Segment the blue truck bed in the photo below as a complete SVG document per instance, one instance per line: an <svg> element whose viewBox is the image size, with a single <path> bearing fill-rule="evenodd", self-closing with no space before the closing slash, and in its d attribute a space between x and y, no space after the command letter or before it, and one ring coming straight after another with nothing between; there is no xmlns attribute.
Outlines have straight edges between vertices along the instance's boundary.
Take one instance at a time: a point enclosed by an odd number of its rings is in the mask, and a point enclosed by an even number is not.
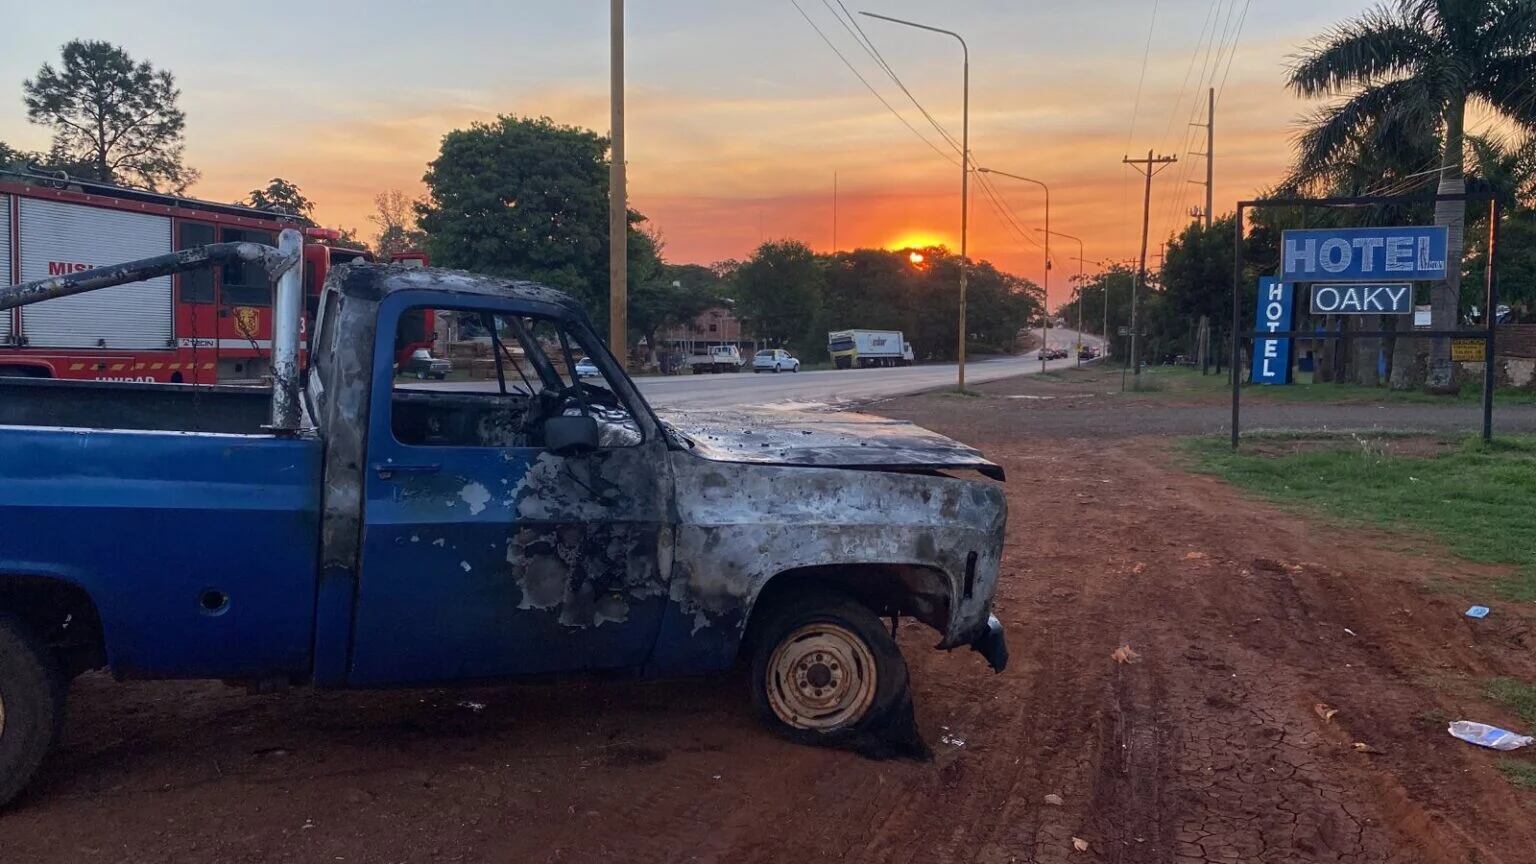
<svg viewBox="0 0 1536 864"><path fill-rule="evenodd" d="M312 438L282 439L268 435L0 426L0 573L59 578L83 588L98 606L109 665L121 677L255 678L308 675L314 622L321 466L321 442Z"/></svg>

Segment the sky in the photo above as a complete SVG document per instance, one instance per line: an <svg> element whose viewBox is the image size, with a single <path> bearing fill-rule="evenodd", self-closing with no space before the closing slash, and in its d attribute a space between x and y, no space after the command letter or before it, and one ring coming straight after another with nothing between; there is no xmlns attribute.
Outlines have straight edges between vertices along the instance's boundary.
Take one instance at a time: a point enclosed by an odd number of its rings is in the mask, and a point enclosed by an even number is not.
<svg viewBox="0 0 1536 864"><path fill-rule="evenodd" d="M609 3L602 0L470 0L343 2L263 7L181 2L68 0L36 15L37 5L0 1L0 142L46 150L48 130L27 123L20 86L70 38L107 39L175 74L187 116L186 162L203 173L192 196L233 201L277 175L295 182L315 201L318 221L373 236L372 199L387 188L423 195L421 177L446 132L502 114L541 116L606 132L609 127ZM833 248L835 182L837 248L960 242L959 147L962 123L961 53L954 39L860 16L856 19L910 99L858 39L836 0L628 0L626 16L626 128L631 206L650 218L671 261L705 263L748 256L763 240L798 238L821 252ZM1204 128L1207 87L1217 87L1214 206L1218 216L1280 177L1288 161L1295 122L1316 105L1293 98L1282 86L1289 58L1309 40L1371 4L1354 0L1091 0L1051 4L1006 0L842 0L848 10L876 12L954 30L968 41L970 57L970 145L974 165L1038 179L1050 186L1050 230L1079 237L1088 262L1131 259L1138 253L1143 185L1122 157L1154 151L1179 158L1153 181L1150 265L1162 243L1204 198ZM1038 283L1044 278L1045 197L1038 186L994 175L972 185L968 252ZM1079 263L1075 240L1053 239L1050 302L1063 302Z"/></svg>

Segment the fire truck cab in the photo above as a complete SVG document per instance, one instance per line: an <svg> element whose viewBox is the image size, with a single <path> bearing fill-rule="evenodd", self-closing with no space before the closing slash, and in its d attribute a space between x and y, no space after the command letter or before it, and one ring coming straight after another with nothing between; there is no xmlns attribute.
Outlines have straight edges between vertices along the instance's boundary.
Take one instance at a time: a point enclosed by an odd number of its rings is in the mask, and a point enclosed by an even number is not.
<svg viewBox="0 0 1536 864"><path fill-rule="evenodd" d="M83 380L205 384L260 381L268 376L272 333L272 287L259 265L236 264L160 278L0 312L0 375ZM216 203L73 179L0 170L0 282L14 284L218 242L247 241L272 245L283 228L300 227L307 235L303 258L306 323L314 321L320 288L330 267L356 260L374 261L369 251L331 245L340 235L334 230L305 226L293 217L241 206ZM416 339L396 346L398 357L432 344L432 322L423 320L405 339ZM392 258L425 267L426 255L412 251Z"/></svg>

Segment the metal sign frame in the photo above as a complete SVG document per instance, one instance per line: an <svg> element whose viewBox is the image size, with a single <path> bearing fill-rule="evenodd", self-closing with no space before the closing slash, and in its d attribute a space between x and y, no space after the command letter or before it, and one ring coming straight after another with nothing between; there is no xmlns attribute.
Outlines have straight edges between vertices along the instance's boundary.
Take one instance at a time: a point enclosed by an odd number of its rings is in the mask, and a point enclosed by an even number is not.
<svg viewBox="0 0 1536 864"><path fill-rule="evenodd" d="M1485 346L1482 404L1482 439L1486 442L1492 439L1492 410L1493 402L1497 293L1496 266L1501 208L1497 199L1489 193L1461 193L1444 195L1379 196L1251 199L1238 201L1235 219L1235 252L1231 315L1232 346L1231 351L1232 371L1231 446L1234 451L1239 448L1241 391L1244 376L1241 372L1242 344L1261 339L1280 339L1425 338L1463 339L1480 336ZM1450 330L1418 329L1341 332L1328 330L1315 332L1297 330L1270 332L1243 328L1241 318L1241 293L1244 289L1244 247L1247 210L1262 207L1301 207L1314 206L1332 209L1372 208L1393 205L1435 204L1444 201L1488 204L1488 259L1484 269L1485 315L1486 326L1480 330ZM1339 280L1310 280L1318 282Z"/></svg>

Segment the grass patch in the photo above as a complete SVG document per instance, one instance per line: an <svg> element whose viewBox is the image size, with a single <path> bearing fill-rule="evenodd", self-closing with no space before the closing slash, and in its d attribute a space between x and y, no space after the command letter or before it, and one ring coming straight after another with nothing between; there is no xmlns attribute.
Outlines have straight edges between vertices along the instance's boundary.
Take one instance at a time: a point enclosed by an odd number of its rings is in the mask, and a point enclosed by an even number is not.
<svg viewBox="0 0 1536 864"><path fill-rule="evenodd" d="M1536 789L1536 764L1511 758L1502 758L1498 764L1499 769L1511 783L1518 787L1528 789Z"/></svg>
<svg viewBox="0 0 1536 864"><path fill-rule="evenodd" d="M1464 382L1458 396L1449 398L1418 391L1394 391L1384 387L1370 387L1347 383L1314 383L1312 373L1297 372L1294 384L1282 386L1256 385L1244 382L1242 398L1305 403L1337 403L1480 404L1482 396L1481 380ZM1230 393L1231 386L1227 371L1202 375L1196 367L1147 367L1142 370L1139 392L1198 393ZM1536 404L1536 390L1495 389L1494 398L1496 405Z"/></svg>
<svg viewBox="0 0 1536 864"><path fill-rule="evenodd" d="M1301 443L1323 441L1325 447L1271 447L1271 452L1231 451L1225 439L1201 438L1185 443L1199 469L1274 500L1324 514L1329 520L1362 523L1428 535L1470 561L1516 566L1516 574L1493 588L1505 600L1536 601L1536 520L1531 516L1536 494L1536 437L1504 439L1486 445L1476 438L1431 455L1395 455L1380 436L1320 436L1313 434L1270 438ZM1257 443L1267 439L1255 437L1244 440Z"/></svg>
<svg viewBox="0 0 1536 864"><path fill-rule="evenodd" d="M1487 697L1512 711L1528 724L1536 725L1536 685L1527 684L1516 679L1507 677L1497 677L1489 680L1486 689Z"/></svg>

